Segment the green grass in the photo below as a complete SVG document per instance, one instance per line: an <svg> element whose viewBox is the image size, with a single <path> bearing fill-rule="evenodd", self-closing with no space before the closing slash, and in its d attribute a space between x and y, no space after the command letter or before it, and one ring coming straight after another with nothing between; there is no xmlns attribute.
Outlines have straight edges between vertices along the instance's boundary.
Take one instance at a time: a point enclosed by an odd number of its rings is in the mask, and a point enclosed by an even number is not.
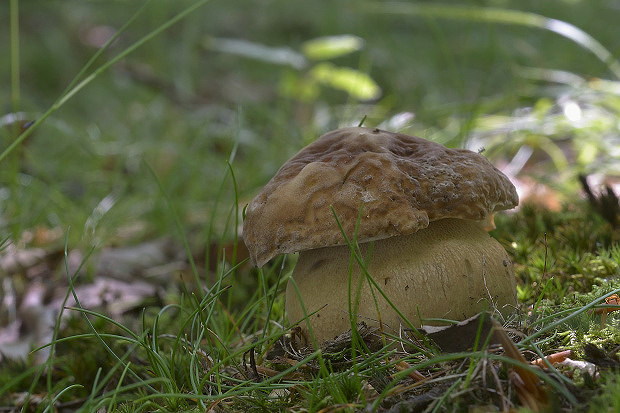
<svg viewBox="0 0 620 413"><path fill-rule="evenodd" d="M51 356L40 366L34 360L0 362L0 406L16 406L23 411L208 411L299 411L427 408L431 411L454 411L472 405L519 406L519 402L506 378L515 362L491 350L444 355L423 344L406 353L392 347L378 348L356 335L342 348L273 356L286 329L283 292L295 258L285 256L260 272L235 257L210 258L209 250L220 242L237 247L242 208L288 157L327 130L346 124L384 125L454 146L486 147L485 155L498 164L508 162L525 149L532 152L521 172L558 189L567 206L557 212L526 204L515 214L499 215L494 235L512 255L518 280L519 315L506 321L519 335L518 348L530 359L562 349L573 349L580 358L588 342L613 353L620 343L617 314L612 312L604 325L592 311L620 286L618 232L579 200L576 176L580 173L618 176L618 95L619 12L603 1L454 2L443 5L333 2L167 1L128 2L12 2L0 18L4 32L0 52L11 63L1 67L0 102L4 111L36 124L23 134L4 117L0 132L0 236L22 249L39 246L57 252L83 251L85 272L73 273L68 262L54 269L47 280L74 295L76 286L90 282L90 254L110 246L127 246L170 234L185 254L190 269L181 281L170 280L163 302L115 319L102 312L77 306L63 310L68 316L55 326ZM598 380L578 372L573 377L560 371L539 375L556 396L555 407L588 412L617 405L618 374L603 369ZM308 52L308 40L351 33L364 41L340 49L334 57ZM382 89L380 98L361 102L350 82L352 76L366 76ZM303 60L300 66L274 61L280 49ZM55 239L37 245L37 230L55 231ZM20 292L29 281L21 272L10 280ZM410 375L416 369L429 379L416 384ZM243 40L241 54L226 39ZM118 33L114 39L97 37L103 33ZM264 56L247 57L259 49Z"/></svg>

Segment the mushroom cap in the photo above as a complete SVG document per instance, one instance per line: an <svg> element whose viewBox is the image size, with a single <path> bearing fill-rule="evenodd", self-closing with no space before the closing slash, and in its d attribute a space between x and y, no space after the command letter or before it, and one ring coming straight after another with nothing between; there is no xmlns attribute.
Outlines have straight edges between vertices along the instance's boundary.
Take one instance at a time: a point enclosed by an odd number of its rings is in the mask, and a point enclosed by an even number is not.
<svg viewBox="0 0 620 413"><path fill-rule="evenodd" d="M247 207L243 229L243 238L249 250L252 263L260 267L278 254L346 244L341 230L332 212L333 208L347 236L356 236L358 243L410 234L427 227L431 221L447 218L455 218L479 221L487 220L494 212L513 208L519 203L516 189L509 179L480 154L464 149L451 149L437 143L399 133L359 127L337 129L322 136L287 161Z"/></svg>

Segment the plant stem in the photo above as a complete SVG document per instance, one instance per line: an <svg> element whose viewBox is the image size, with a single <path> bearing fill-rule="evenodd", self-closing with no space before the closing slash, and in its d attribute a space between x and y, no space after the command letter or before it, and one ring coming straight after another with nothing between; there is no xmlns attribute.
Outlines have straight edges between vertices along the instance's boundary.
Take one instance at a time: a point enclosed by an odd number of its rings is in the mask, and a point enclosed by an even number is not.
<svg viewBox="0 0 620 413"><path fill-rule="evenodd" d="M19 4L18 0L10 0L10 44L11 90L11 102L12 112L16 114L19 110L20 104L20 73L19 69L20 65L19 44Z"/></svg>

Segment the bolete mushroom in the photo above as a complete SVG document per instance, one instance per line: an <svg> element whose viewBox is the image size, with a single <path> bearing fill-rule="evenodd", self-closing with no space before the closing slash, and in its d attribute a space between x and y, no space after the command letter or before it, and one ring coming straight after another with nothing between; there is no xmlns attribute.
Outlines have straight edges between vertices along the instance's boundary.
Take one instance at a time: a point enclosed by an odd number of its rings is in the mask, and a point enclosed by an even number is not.
<svg viewBox="0 0 620 413"><path fill-rule="evenodd" d="M518 203L517 193L511 181L480 154L465 149L449 149L440 144L403 134L359 127L336 130L325 134L286 162L246 209L243 236L253 264L261 267L277 254L301 252L286 291L286 309L290 322L295 323L312 313L300 326L308 336L308 326L319 344L351 328L353 322L379 323L386 332L396 334L405 323L393 306L415 326L431 318L463 320L486 308L506 309L516 304L516 289L511 260L504 249L484 228L492 223L493 212L514 208ZM358 245L367 273L353 259L343 233ZM375 285L366 278L366 273L373 278Z"/></svg>

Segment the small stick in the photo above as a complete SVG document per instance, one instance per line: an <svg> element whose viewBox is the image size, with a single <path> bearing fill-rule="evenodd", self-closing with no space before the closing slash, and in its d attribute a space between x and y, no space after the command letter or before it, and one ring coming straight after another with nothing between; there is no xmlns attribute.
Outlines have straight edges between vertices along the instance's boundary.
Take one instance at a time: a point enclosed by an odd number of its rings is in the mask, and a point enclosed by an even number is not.
<svg viewBox="0 0 620 413"><path fill-rule="evenodd" d="M545 360L551 365L565 361L568 358L572 357L572 350L566 350L560 352L554 353L543 358L539 358L531 362L531 364L545 369L549 366L545 361Z"/></svg>

